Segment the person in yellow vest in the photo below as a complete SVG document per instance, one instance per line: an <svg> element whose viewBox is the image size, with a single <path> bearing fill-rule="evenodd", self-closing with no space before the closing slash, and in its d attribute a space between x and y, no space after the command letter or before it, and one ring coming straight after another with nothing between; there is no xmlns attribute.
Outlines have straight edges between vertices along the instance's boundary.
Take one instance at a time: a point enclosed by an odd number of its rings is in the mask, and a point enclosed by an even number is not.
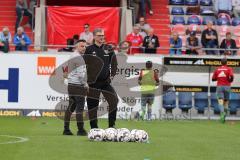
<svg viewBox="0 0 240 160"><path fill-rule="evenodd" d="M146 107L147 109L147 119L150 120L151 120L152 109L152 105L154 101L156 86L160 85L159 84L159 80L158 73L152 69L152 63L151 61L147 61L146 64L146 69L141 70L140 75L138 81L138 82L141 87L141 99L142 113L140 116L141 119L144 119L144 116L146 112Z"/></svg>

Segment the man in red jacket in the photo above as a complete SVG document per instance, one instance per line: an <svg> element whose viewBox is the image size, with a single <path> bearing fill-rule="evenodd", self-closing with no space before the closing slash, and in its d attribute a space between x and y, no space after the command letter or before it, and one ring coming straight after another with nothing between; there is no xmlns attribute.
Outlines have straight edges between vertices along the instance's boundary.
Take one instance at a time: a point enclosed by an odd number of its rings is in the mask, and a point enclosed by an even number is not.
<svg viewBox="0 0 240 160"><path fill-rule="evenodd" d="M216 93L218 98L218 102L221 114L220 119L223 124L225 121L226 114L228 109L229 99L230 94L231 90L231 83L233 82L234 78L233 72L232 68L228 67L227 64L227 59L225 58L224 57L221 61L222 66L218 67L214 72L212 79L212 81L217 81L217 86Z"/></svg>

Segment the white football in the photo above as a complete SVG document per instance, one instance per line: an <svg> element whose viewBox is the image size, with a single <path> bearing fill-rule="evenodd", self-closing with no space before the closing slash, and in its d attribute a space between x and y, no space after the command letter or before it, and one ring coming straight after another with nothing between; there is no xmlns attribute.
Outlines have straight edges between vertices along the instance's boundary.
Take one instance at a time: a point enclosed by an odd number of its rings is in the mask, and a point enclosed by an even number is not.
<svg viewBox="0 0 240 160"><path fill-rule="evenodd" d="M113 128L109 128L105 129L105 140L110 141L115 141L117 138L117 129Z"/></svg>
<svg viewBox="0 0 240 160"><path fill-rule="evenodd" d="M126 128L121 128L116 130L118 131L117 134L117 141L122 142L129 142L131 138L130 135L130 131Z"/></svg>
<svg viewBox="0 0 240 160"><path fill-rule="evenodd" d="M135 141L137 142L141 142L145 143L148 142L149 137L147 132L143 130L137 130L135 134Z"/></svg>
<svg viewBox="0 0 240 160"><path fill-rule="evenodd" d="M131 130L130 134L130 138L131 142L135 142L137 140L135 139L136 135L137 129L132 129L134 130Z"/></svg>
<svg viewBox="0 0 240 160"><path fill-rule="evenodd" d="M105 137L105 131L102 129L94 128L96 129L91 129L88 134L88 139L92 141L103 141Z"/></svg>

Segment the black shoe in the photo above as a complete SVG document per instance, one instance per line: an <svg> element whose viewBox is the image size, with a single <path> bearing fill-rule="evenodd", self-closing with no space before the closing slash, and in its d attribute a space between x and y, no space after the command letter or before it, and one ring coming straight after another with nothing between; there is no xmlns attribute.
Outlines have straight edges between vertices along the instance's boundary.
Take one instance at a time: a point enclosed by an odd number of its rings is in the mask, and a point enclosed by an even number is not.
<svg viewBox="0 0 240 160"><path fill-rule="evenodd" d="M83 130L79 130L77 133L78 136L87 136L87 133L85 129L81 129Z"/></svg>
<svg viewBox="0 0 240 160"><path fill-rule="evenodd" d="M63 133L63 135L73 135L73 133L69 130L64 130Z"/></svg>
<svg viewBox="0 0 240 160"><path fill-rule="evenodd" d="M116 126L114 125L109 125L109 128L115 128L116 130Z"/></svg>

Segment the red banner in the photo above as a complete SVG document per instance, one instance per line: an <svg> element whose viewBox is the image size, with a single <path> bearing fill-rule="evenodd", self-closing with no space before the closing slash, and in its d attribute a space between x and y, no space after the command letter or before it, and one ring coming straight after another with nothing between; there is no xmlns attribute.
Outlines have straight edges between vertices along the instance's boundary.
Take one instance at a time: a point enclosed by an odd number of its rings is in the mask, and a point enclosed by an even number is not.
<svg viewBox="0 0 240 160"><path fill-rule="evenodd" d="M106 40L107 42L111 42L118 43L119 35L120 18L119 14L119 8L107 7L52 7L48 7L47 21L48 39L48 44L53 45L66 44L66 39L72 38L74 34L80 34L83 30L83 25L86 23L90 24L90 30L92 31L96 28L102 28L105 30Z"/></svg>

